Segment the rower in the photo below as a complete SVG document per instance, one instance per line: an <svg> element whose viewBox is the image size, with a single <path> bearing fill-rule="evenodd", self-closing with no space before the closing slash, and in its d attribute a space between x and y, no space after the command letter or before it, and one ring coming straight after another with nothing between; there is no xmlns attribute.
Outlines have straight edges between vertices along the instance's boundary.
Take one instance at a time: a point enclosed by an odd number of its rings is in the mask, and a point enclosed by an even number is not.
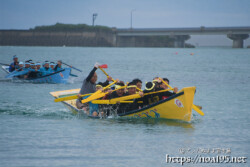
<svg viewBox="0 0 250 167"><path fill-rule="evenodd" d="M29 61L25 61L24 65L24 69L23 67L21 71L23 71L26 73L23 75L18 76L18 78L25 78L25 80L28 76L28 72L32 69L30 69L30 62ZM27 72L25 72L25 71L26 71Z"/></svg>
<svg viewBox="0 0 250 167"><path fill-rule="evenodd" d="M39 71L41 67L41 63L39 62L38 62L35 64L36 66L37 71Z"/></svg>
<svg viewBox="0 0 250 167"><path fill-rule="evenodd" d="M53 70L49 67L49 63L47 60L44 64L44 67L41 68L40 71L42 73L42 77L43 76L53 73Z"/></svg>
<svg viewBox="0 0 250 167"><path fill-rule="evenodd" d="M50 67L53 71L56 64L54 62L50 62Z"/></svg>
<svg viewBox="0 0 250 167"><path fill-rule="evenodd" d="M139 79L137 78L132 81L133 82L136 84L137 88L141 89L142 87L142 81Z"/></svg>
<svg viewBox="0 0 250 167"><path fill-rule="evenodd" d="M162 98L160 93L156 93L156 94L147 95L142 98L143 102L143 104L144 106L149 105L150 105L157 102ZM155 83L151 82L147 82L146 85L144 92L143 90L144 95L146 93L155 92L157 89Z"/></svg>
<svg viewBox="0 0 250 167"><path fill-rule="evenodd" d="M120 106L124 108L123 111L130 111L138 109L140 109L138 108L143 106L139 104L138 103L139 100L140 102L141 98L137 99L132 99L130 100L134 102L133 103L125 104L122 105L124 106ZM144 94L144 93L140 91L141 92L137 92L137 88L136 90L137 87L135 83L136 82L131 81L133 82L128 83L127 89L128 91L126 94L126 96L131 95L138 93L142 98Z"/></svg>
<svg viewBox="0 0 250 167"><path fill-rule="evenodd" d="M31 62L30 65L30 70L26 77L27 78L36 78L37 76L37 72L38 74L35 63Z"/></svg>
<svg viewBox="0 0 250 167"><path fill-rule="evenodd" d="M62 65L62 61L60 60L59 59L54 69L55 72L63 70Z"/></svg>
<svg viewBox="0 0 250 167"><path fill-rule="evenodd" d="M15 70L18 71L22 71L24 66L24 63L22 62L19 63L19 68Z"/></svg>
<svg viewBox="0 0 250 167"><path fill-rule="evenodd" d="M96 87L97 75L95 71L98 69L99 65L99 63L96 63L94 66L94 67L87 77L84 80L82 86L78 95L79 98L77 99L76 104L77 108L80 109L84 108L85 107L87 108L88 103L87 105L86 103L82 104L81 101L82 100L81 95L85 94L94 93L96 91ZM108 77L106 82L108 82L112 80L112 78L110 77Z"/></svg>
<svg viewBox="0 0 250 167"><path fill-rule="evenodd" d="M23 70L26 71L26 70L29 71L30 69L30 62L29 61L25 61Z"/></svg>
<svg viewBox="0 0 250 167"><path fill-rule="evenodd" d="M123 81L118 81L120 82L115 84L115 89L117 89L119 90L117 90L115 91L110 94L108 98L110 99L124 96L125 94L125 89L119 89L118 88L125 86Z"/></svg>
<svg viewBox="0 0 250 167"><path fill-rule="evenodd" d="M168 92L163 92L161 93L162 97L162 99L165 99L171 96L176 94L178 92L178 88L176 87L175 86L173 92L167 91ZM165 83L161 82L160 85L161 90L164 90L169 89L167 85ZM163 82L164 81L168 84L169 84L169 80L167 78L163 78Z"/></svg>
<svg viewBox="0 0 250 167"><path fill-rule="evenodd" d="M153 80L153 82L155 85L156 90L160 89L160 85L161 81L159 78L160 77L155 77Z"/></svg>
<svg viewBox="0 0 250 167"><path fill-rule="evenodd" d="M36 71L36 65L32 62L31 61L30 66L31 71Z"/></svg>
<svg viewBox="0 0 250 167"><path fill-rule="evenodd" d="M19 68L18 63L19 65L18 58L15 54L13 57L13 61L15 62L12 62L9 66L9 72L12 72Z"/></svg>

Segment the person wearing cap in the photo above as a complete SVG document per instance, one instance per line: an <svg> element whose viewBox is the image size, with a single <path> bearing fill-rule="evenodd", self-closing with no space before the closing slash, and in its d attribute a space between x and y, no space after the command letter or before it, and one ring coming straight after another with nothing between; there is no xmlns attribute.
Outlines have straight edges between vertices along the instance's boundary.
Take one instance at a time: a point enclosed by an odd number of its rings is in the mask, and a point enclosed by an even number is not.
<svg viewBox="0 0 250 167"><path fill-rule="evenodd" d="M36 64L32 62L30 64L30 70L26 76L24 77L27 78L36 78L38 73L37 69L36 68Z"/></svg>
<svg viewBox="0 0 250 167"><path fill-rule="evenodd" d="M54 62L50 62L50 67L53 71L54 69L56 64Z"/></svg>
<svg viewBox="0 0 250 167"><path fill-rule="evenodd" d="M13 61L9 66L9 72L12 72L19 68L18 63L19 65L18 58L15 54L13 57Z"/></svg>
<svg viewBox="0 0 250 167"><path fill-rule="evenodd" d="M19 63L19 68L15 70L18 71L22 71L24 66L24 63L22 62Z"/></svg>
<svg viewBox="0 0 250 167"><path fill-rule="evenodd" d="M62 61L60 60L59 59L54 69L55 72L63 70L62 65Z"/></svg>
<svg viewBox="0 0 250 167"><path fill-rule="evenodd" d="M124 109L123 110L123 111L127 112L125 111L130 111L138 109L140 109L138 108L143 106L139 104L138 101L141 101L143 96L144 96L144 93L140 91L139 93L138 91L138 93L141 97L142 98L134 99L129 100L134 102L133 103L123 104ZM133 95L137 93L137 90L136 87L137 89L136 83L132 81L133 82L128 83L127 88L128 92L124 95L126 96L131 95Z"/></svg>
<svg viewBox="0 0 250 167"><path fill-rule="evenodd" d="M41 63L39 62L38 62L35 64L36 66L37 71L40 71L41 67Z"/></svg>
<svg viewBox="0 0 250 167"><path fill-rule="evenodd" d="M121 81L120 82L115 84L115 88L116 90L117 88L118 90L114 91L109 95L108 96L107 98L109 99L121 97L125 95L125 89L123 88L124 89L118 89L118 88L120 88L126 85L123 84L125 83Z"/></svg>
<svg viewBox="0 0 250 167"><path fill-rule="evenodd" d="M49 62L47 61L45 62L44 63L44 67L40 68L40 71L42 75L43 76L53 73L53 71L49 66Z"/></svg>
<svg viewBox="0 0 250 167"><path fill-rule="evenodd" d="M31 61L30 66L31 71L36 71L36 65L32 62Z"/></svg>
<svg viewBox="0 0 250 167"><path fill-rule="evenodd" d="M129 82L131 83L128 83L127 87L128 93L127 91L126 95L131 95L136 94L136 89L137 87L135 83L134 82Z"/></svg>
<svg viewBox="0 0 250 167"><path fill-rule="evenodd" d="M30 69L30 62L26 61L25 61L23 70L24 70L27 71L25 70L29 71Z"/></svg>
<svg viewBox="0 0 250 167"><path fill-rule="evenodd" d="M79 93L78 96L79 97L76 102L76 105L78 109L83 109L81 108L86 107L86 104L82 104L81 101L82 100L81 95L85 94L94 93L96 90L96 85L97 77L96 70L98 69L99 65L99 63L95 63L94 67L87 77L83 80L83 83ZM110 78L109 76L107 80L108 82L112 80L111 76Z"/></svg>
<svg viewBox="0 0 250 167"><path fill-rule="evenodd" d="M27 78L27 75L26 75L30 70L30 64L27 60L26 62L25 60L24 67L21 68L17 70L19 73L19 70L22 71L20 76L19 74L18 77L19 78Z"/></svg>
<svg viewBox="0 0 250 167"><path fill-rule="evenodd" d="M47 60L43 62L42 67L46 66L44 65L50 62Z"/></svg>

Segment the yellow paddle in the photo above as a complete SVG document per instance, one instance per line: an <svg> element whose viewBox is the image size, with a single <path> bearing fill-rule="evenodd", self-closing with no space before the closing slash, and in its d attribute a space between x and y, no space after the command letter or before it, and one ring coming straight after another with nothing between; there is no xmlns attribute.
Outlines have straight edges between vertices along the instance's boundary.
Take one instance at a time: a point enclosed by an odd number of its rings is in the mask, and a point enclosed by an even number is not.
<svg viewBox="0 0 250 167"><path fill-rule="evenodd" d="M81 101L82 103L86 103L96 99L97 99L104 97L107 93L108 95L108 92L104 93L104 92L101 91L103 90L99 90L97 91L90 96L88 98ZM102 89L104 90L108 88L117 82L118 81L113 80L115 81Z"/></svg>
<svg viewBox="0 0 250 167"><path fill-rule="evenodd" d="M193 104L192 106L192 110L193 109L202 116L204 116L204 114L197 106Z"/></svg>
<svg viewBox="0 0 250 167"><path fill-rule="evenodd" d="M55 99L54 102L58 102L70 100L77 99L79 98L78 95L74 95L72 96L64 97ZM94 93L89 93L91 94L85 94L80 96L80 97L84 97L92 94Z"/></svg>
<svg viewBox="0 0 250 167"><path fill-rule="evenodd" d="M94 103L92 104L116 104L116 102L111 102L108 100L94 100L90 102ZM120 101L120 103L132 103L135 101ZM142 101L138 101L138 103L144 103ZM108 102L109 102L110 103L108 103Z"/></svg>
<svg viewBox="0 0 250 167"><path fill-rule="evenodd" d="M102 69L99 65L99 69L108 77L110 76L103 70L103 67ZM112 79L113 82L116 80Z"/></svg>
<svg viewBox="0 0 250 167"><path fill-rule="evenodd" d="M100 104L115 104L120 101L124 101L132 99L140 98L142 97L138 94L132 94L134 95L129 95L121 97L116 98L109 100L100 100L95 103L100 102ZM147 95L158 93L164 92L172 90L173 89L169 89L165 90L162 90L154 92L145 93L144 96Z"/></svg>
<svg viewBox="0 0 250 167"><path fill-rule="evenodd" d="M199 106L193 104L192 106L192 110L193 109L202 116L204 116L204 113L198 108L202 108L203 107ZM164 84L170 88L173 88L161 78L159 78Z"/></svg>

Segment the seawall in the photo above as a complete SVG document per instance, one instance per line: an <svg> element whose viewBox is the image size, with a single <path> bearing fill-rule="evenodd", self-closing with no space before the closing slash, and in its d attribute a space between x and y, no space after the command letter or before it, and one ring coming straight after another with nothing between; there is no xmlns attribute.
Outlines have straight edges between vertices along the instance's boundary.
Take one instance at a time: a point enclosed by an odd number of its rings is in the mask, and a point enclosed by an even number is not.
<svg viewBox="0 0 250 167"><path fill-rule="evenodd" d="M5 46L9 45L10 46L88 46L92 47L97 46L102 47L112 47L113 45L113 33L101 32L44 32L24 30L1 30L0 33L0 45Z"/></svg>
<svg viewBox="0 0 250 167"><path fill-rule="evenodd" d="M167 36L140 36L122 37L116 35L116 29L112 29L112 31L94 31L90 32L82 31L45 31L23 30L0 30L0 45L3 46L73 46L94 47L174 47L174 39L170 38Z"/></svg>

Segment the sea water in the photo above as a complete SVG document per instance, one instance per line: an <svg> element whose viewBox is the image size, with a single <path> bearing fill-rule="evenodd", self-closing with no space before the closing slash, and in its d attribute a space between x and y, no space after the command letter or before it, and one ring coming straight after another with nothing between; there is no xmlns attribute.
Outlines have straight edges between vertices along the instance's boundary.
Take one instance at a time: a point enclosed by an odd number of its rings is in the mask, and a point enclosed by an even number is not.
<svg viewBox="0 0 250 167"><path fill-rule="evenodd" d="M197 48L193 49L175 48L100 48L78 47L7 47L0 47L0 63L11 63L13 55L17 55L20 62L31 59L35 62L48 60L55 61L60 60L82 70L82 74L72 69L72 73L79 76L75 78L71 78L68 84L35 84L9 81L4 78L6 74L1 70L0 74L0 166L49 166L82 166L86 167L101 166L181 166L180 159L174 159L174 157L186 158L190 157L194 162L186 160L185 166L250 166L250 122L250 49L216 48ZM135 78L143 80L143 85L157 76L169 78L171 86L180 88L192 86L196 86L197 90L194 99L194 103L203 107L204 117L193 111L193 117L191 122L185 122L166 120L145 119L141 120L127 119L110 119L102 120L82 118L74 115L60 103L54 103L53 98L48 92L71 89L80 88L83 80L91 70L96 62L108 65L107 73L115 79L119 79L127 82ZM243 157L246 162L241 161L237 163L217 163L213 158L222 158ZM99 81L103 81L107 78L101 71L97 71ZM202 157L207 157L206 162L201 162Z"/></svg>

